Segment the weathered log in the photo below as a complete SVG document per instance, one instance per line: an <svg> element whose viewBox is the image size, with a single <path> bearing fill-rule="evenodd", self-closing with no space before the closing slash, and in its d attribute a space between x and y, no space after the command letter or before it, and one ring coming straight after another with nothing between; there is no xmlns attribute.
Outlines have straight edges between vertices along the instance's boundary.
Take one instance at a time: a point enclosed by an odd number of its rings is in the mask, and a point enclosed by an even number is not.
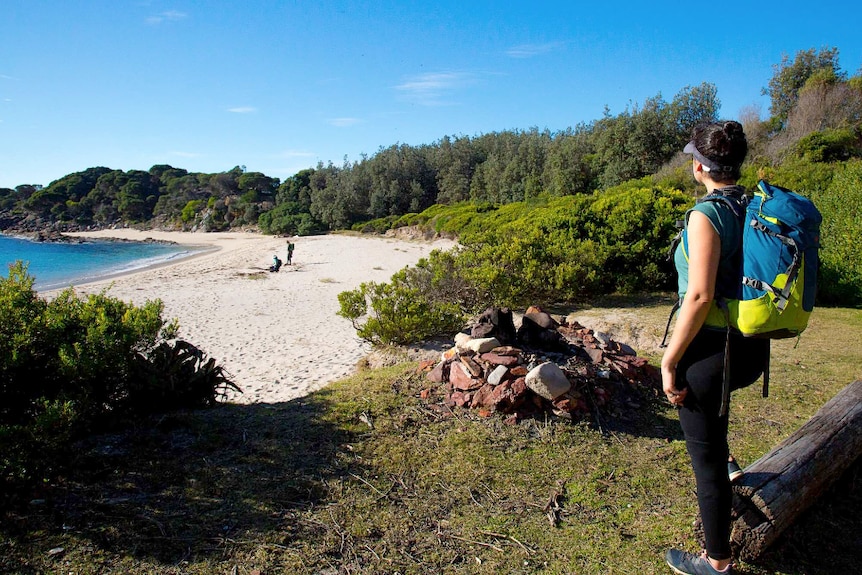
<svg viewBox="0 0 862 575"><path fill-rule="evenodd" d="M734 487L733 519L731 539L735 554L743 560L755 560L807 509L862 455L862 379L848 385L825 405L797 431L768 453L746 468L743 476Z"/></svg>

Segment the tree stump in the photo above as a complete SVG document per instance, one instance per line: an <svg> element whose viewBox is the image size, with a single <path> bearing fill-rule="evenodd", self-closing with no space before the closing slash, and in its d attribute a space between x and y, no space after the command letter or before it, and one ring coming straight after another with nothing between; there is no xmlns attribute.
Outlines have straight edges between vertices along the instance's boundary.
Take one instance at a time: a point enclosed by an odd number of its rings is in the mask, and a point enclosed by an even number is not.
<svg viewBox="0 0 862 575"><path fill-rule="evenodd" d="M744 560L755 560L829 487L851 466L862 453L862 379L848 385L824 406L802 427L772 450L746 468L744 476L734 485L733 518L731 540L736 555Z"/></svg>

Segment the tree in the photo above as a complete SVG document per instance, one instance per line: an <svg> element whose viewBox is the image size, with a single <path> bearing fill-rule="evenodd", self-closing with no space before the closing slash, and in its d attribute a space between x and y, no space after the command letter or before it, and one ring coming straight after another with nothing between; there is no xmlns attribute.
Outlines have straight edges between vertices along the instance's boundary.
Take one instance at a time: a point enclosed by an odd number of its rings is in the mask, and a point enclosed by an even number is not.
<svg viewBox="0 0 862 575"><path fill-rule="evenodd" d="M274 196L280 181L276 178L271 178L260 172L246 172L238 177L237 182L239 190L242 193L250 191L254 191L259 196L263 196L269 198Z"/></svg>
<svg viewBox="0 0 862 575"><path fill-rule="evenodd" d="M276 194L276 204L291 202L296 202L300 204L305 212L309 211L311 203L311 179L315 171L314 169L304 169L286 179L278 188Z"/></svg>
<svg viewBox="0 0 862 575"><path fill-rule="evenodd" d="M550 144L545 165L545 173L543 178L546 183L547 191L553 196L561 196L592 192L597 186L595 175L591 169L594 150L589 134L589 127L580 124L574 131L570 129L557 135Z"/></svg>
<svg viewBox="0 0 862 575"><path fill-rule="evenodd" d="M770 113L779 127L783 128L788 117L798 99L800 90L804 87L810 78L816 74L826 77L832 76L837 79L844 80L845 76L840 70L838 63L838 48L822 48L818 51L813 48L806 50L798 51L793 61L785 54L779 64L773 66L773 75L769 82L767 87L762 90L762 94L770 96Z"/></svg>
<svg viewBox="0 0 862 575"><path fill-rule="evenodd" d="M670 120L674 125L676 134L680 137L671 145L674 151L680 150L689 139L694 127L700 123L717 121L720 102L717 96L717 89L715 85L710 83L703 83L694 87L686 86L675 96L670 106Z"/></svg>

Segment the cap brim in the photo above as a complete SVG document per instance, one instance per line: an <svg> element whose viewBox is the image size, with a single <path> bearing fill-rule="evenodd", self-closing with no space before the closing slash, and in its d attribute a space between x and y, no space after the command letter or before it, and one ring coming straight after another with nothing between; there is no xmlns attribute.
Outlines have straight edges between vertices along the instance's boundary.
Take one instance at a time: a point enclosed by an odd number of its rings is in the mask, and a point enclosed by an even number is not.
<svg viewBox="0 0 862 575"><path fill-rule="evenodd" d="M691 142L687 143L683 150L683 152L689 154L693 154L696 152L696 148L693 141L689 141Z"/></svg>

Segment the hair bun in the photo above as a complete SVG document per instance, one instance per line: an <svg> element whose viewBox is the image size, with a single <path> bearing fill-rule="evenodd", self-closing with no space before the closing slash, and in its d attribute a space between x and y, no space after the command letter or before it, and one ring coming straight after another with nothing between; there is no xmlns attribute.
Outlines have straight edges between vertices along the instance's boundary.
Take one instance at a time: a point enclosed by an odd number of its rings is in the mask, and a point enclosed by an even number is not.
<svg viewBox="0 0 862 575"><path fill-rule="evenodd" d="M745 133L741 124L735 121L726 121L723 126L723 131L726 136L731 139L738 137Z"/></svg>

